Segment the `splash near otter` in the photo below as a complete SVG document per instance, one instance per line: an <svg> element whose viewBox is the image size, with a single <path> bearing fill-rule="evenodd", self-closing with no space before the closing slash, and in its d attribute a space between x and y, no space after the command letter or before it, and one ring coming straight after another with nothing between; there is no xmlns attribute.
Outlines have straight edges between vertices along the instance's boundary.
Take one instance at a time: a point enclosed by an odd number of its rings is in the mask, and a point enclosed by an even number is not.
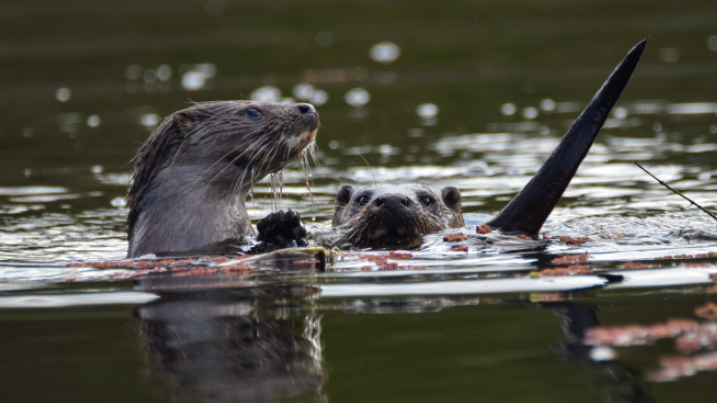
<svg viewBox="0 0 717 403"><path fill-rule="evenodd" d="M244 235L252 235L253 231L245 205L245 198L253 185L269 174L277 172L315 141L319 122L318 114L311 104L288 105L269 102L235 101L203 102L169 115L150 135L132 161L134 172L128 195L130 208L128 219L129 258L150 254L179 254L196 253L219 254L231 252Z"/></svg>

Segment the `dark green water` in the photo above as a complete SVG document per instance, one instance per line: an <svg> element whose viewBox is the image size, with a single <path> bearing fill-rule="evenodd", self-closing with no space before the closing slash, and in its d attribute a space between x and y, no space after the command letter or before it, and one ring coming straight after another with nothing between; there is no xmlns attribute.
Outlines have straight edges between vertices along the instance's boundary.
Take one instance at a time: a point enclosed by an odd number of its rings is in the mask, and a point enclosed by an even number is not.
<svg viewBox="0 0 717 403"><path fill-rule="evenodd" d="M650 346L615 348L616 360L589 360L579 332L592 325L651 324L674 318L694 318L694 308L717 299L709 283L686 287L680 280L643 288L630 286L556 295L525 292L495 295L472 291L460 296L441 291L442 282L541 268L534 255L492 250L472 253L470 262L446 256L443 271L462 263L466 273L407 274L383 281L349 267L299 278L328 288L335 284L406 286L385 297L243 298L210 292L203 298L159 298L147 294L110 301L107 296L136 287L131 281L112 281L106 271L65 269L70 261L122 259L126 252L124 196L129 178L128 162L158 119L195 101L245 98L280 91L280 99L293 97L298 84L309 84L322 122L317 141L320 166L311 168L313 205L298 162L286 168L282 207L297 209L307 222L320 227L330 221L333 197L340 184L418 181L435 186L457 185L471 225L496 213L529 180L618 61L640 39L651 37L640 66L582 167L544 229L547 235L590 236L591 242L582 246L552 245L545 256L571 252L590 253L590 264L610 270L627 261L669 255L717 252L714 239L692 239L674 232L686 228L715 232L711 219L652 181L631 163L634 159L709 209L717 209L717 3L710 1L535 2L311 1L23 1L6 0L0 4L0 138L0 400L9 402L144 401L480 401L513 402L712 401L717 373L707 370L669 382L649 381L661 357L679 355L670 339ZM262 183L248 208L257 221L271 209L267 183ZM51 308L53 296L98 292L96 302ZM343 98L355 87L371 96L363 107L350 106ZM382 63L371 58L371 48L386 41L386 58ZM432 281L437 286L426 294L410 286ZM714 259L702 259L706 271L717 270ZM713 352L709 345L697 354Z"/></svg>

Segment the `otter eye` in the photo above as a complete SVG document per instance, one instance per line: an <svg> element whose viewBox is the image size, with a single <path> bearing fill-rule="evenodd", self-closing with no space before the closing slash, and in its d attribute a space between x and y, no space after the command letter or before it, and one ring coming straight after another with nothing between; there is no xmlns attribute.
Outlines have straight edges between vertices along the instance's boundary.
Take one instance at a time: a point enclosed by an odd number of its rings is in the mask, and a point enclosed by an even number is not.
<svg viewBox="0 0 717 403"><path fill-rule="evenodd" d="M251 107L253 108L248 108L245 113L248 117L254 120L256 120L260 118L261 117L261 113L257 108Z"/></svg>
<svg viewBox="0 0 717 403"><path fill-rule="evenodd" d="M423 196L420 200L420 202L423 206L427 207L431 205L435 202L434 199L428 196Z"/></svg>
<svg viewBox="0 0 717 403"><path fill-rule="evenodd" d="M370 196L366 195L360 195L356 200L357 203L362 206L367 204L370 200Z"/></svg>

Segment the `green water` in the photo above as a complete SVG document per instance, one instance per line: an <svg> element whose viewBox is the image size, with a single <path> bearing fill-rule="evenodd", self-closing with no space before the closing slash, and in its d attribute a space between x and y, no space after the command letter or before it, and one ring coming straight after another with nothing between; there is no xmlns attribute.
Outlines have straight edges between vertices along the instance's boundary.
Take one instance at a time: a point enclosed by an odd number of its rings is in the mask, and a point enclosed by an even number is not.
<svg viewBox="0 0 717 403"><path fill-rule="evenodd" d="M707 370L669 382L648 381L661 357L679 355L670 339L648 346L616 348L616 360L597 362L582 354L565 354L568 343L582 349L580 330L592 325L651 324L674 318L694 318L693 309L715 298L711 285L612 289L562 294L552 303L553 294L447 295L416 296L414 291L388 297L244 298L209 292L202 298L161 298L143 305L136 300L107 305L101 302L50 309L31 299L14 306L2 298L133 290L131 281L113 281L101 271L70 272L63 266L70 261L122 259L126 253L124 196L129 178L129 161L157 119L197 101L250 98L257 88L272 86L289 98L297 84L308 83L329 98L314 100L321 117L317 156L321 166L311 168L312 205L298 162L286 168L282 207L297 209L311 226L325 226L331 217L335 192L342 183L421 181L432 186L458 186L471 225L493 215L528 181L619 60L637 42L649 36L648 48L620 103L543 231L549 235L590 236L587 246L551 246L545 253L586 252L596 264L612 268L629 260L717 251L713 239L691 240L672 231L687 228L715 231L710 219L658 185L631 164L635 159L712 211L717 189L717 3L710 1L677 2L385 1L330 2L318 1L22 1L6 0L0 4L0 139L0 358L0 400L9 402L158 401L421 401L560 402L711 401L717 374ZM325 285L337 282L411 284L425 281L470 280L507 270L521 272L544 267L534 256L496 251L472 254L476 264L462 274L410 274L382 281L367 275L338 280L320 276L303 278ZM271 210L266 182L248 205L255 221ZM374 44L393 42L401 52L395 60L377 63L369 54ZM355 87L371 95L364 107L349 106L343 97ZM416 109L424 103L438 106L437 116L419 116ZM568 316L591 322L571 328ZM355 271L336 269L335 273L353 276ZM707 270L715 269L714 259L706 260Z"/></svg>

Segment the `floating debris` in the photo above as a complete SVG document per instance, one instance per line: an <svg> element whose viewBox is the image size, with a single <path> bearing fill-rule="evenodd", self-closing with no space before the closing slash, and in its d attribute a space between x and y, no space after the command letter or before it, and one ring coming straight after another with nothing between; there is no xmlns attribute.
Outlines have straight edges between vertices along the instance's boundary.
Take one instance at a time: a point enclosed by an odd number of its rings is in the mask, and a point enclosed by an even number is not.
<svg viewBox="0 0 717 403"><path fill-rule="evenodd" d="M576 254L574 255L567 255L563 257L554 259L550 262L557 265L569 265L583 263L587 263L589 258L589 254Z"/></svg>

